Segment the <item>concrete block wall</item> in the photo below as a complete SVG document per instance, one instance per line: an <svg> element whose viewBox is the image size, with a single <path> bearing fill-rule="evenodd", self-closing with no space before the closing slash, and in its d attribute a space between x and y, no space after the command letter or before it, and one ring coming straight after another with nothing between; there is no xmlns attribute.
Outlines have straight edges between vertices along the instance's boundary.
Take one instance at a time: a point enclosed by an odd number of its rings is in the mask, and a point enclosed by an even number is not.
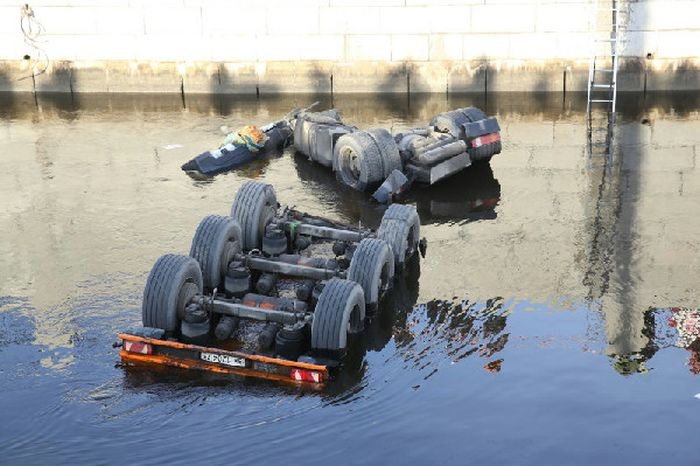
<svg viewBox="0 0 700 466"><path fill-rule="evenodd" d="M560 91L583 90L589 60L594 50L594 37L602 32L595 29L594 0L301 0L292 2L284 0L36 0L30 3L44 30L39 45L50 61L48 72L36 85L39 89L107 92L128 90L206 92L260 92L261 87L278 92L324 92L328 90L347 92L388 91L436 92L453 91ZM622 71L633 77L620 80L628 90L682 88L700 88L697 70L700 66L700 2L690 0L623 1L627 30ZM24 42L19 20L22 3L12 0L0 0L0 89L21 90L28 85L15 83L39 65L22 59L26 54L37 59L39 52ZM148 87L154 75L166 80L154 88ZM668 79L669 73L683 79Z"/></svg>

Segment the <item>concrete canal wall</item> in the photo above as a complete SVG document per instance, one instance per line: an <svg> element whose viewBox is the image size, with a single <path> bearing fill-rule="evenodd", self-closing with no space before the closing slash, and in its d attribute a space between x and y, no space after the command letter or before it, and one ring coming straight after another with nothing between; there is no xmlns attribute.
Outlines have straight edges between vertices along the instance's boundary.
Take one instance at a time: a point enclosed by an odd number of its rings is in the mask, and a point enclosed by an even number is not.
<svg viewBox="0 0 700 466"><path fill-rule="evenodd" d="M606 37L611 19L595 12L597 2L590 0L221 0L39 0L29 3L43 30L35 41L26 41L21 28L23 2L0 0L0 90L21 91L100 92L265 93L304 92L413 92L566 91L584 90L595 37ZM621 91L700 89L700 2L693 0L622 0L620 4L624 36L619 84Z"/></svg>

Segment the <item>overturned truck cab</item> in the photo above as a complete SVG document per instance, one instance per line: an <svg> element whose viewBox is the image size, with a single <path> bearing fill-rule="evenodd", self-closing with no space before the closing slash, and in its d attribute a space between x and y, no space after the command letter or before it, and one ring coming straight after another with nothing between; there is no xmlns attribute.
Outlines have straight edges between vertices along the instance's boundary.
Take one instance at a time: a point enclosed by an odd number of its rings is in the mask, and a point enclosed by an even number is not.
<svg viewBox="0 0 700 466"><path fill-rule="evenodd" d="M345 124L335 110L320 112L300 112L295 120L294 143L295 149L319 164L332 168L340 182L356 190L363 191L378 187L394 174L393 183L396 189L404 188L414 181L433 184L468 167L473 163L490 161L491 157L501 152L500 128L496 118L488 116L478 108L468 107L439 114L432 119L429 125L393 135L385 129L379 128L363 130Z"/></svg>

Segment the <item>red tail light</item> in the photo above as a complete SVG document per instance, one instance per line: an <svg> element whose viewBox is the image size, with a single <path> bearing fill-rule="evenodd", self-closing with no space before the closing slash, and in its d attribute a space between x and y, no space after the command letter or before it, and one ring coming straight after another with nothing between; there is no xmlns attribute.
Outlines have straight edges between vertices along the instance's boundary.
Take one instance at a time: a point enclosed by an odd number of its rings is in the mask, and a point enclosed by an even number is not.
<svg viewBox="0 0 700 466"><path fill-rule="evenodd" d="M293 369L290 373L291 378L296 381L300 381L316 383L321 383L323 380L322 374L319 372L301 369Z"/></svg>
<svg viewBox="0 0 700 466"><path fill-rule="evenodd" d="M153 349L151 344L144 343L127 340L125 340L123 347L125 351L134 353L145 354L149 354L149 355L153 353Z"/></svg>
<svg viewBox="0 0 700 466"><path fill-rule="evenodd" d="M489 144L500 140L500 133L493 133L474 138L471 142L471 146L474 148L477 148L487 144Z"/></svg>

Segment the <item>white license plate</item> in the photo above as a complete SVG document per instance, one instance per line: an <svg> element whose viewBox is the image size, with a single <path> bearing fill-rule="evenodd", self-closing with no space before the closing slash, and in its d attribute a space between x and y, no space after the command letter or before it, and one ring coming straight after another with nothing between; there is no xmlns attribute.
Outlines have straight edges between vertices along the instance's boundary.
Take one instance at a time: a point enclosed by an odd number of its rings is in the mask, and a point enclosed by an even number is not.
<svg viewBox="0 0 700 466"><path fill-rule="evenodd" d="M204 361L212 363L216 363L234 367L246 367L246 360L243 358L220 354L210 353L206 353L202 352L199 357Z"/></svg>

